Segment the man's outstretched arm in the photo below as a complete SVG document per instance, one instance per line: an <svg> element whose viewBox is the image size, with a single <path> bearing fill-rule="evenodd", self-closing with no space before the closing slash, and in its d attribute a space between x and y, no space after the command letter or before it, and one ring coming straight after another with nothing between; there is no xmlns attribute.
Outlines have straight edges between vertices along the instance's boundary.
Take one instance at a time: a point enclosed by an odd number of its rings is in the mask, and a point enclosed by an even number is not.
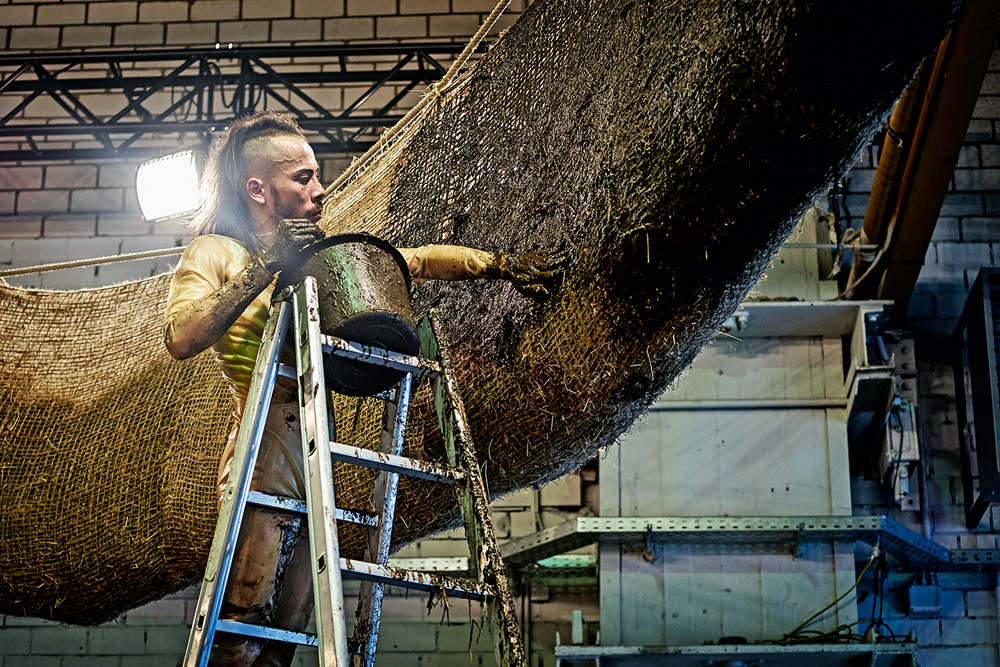
<svg viewBox="0 0 1000 667"><path fill-rule="evenodd" d="M401 252L408 265L411 277L420 280L434 279L441 280L464 280L481 278L492 279L504 279L510 281L517 290L533 296L545 296L548 292L548 287L561 275L566 259L562 254L553 255L545 252L538 252L516 255L489 252L461 246L447 245L428 245L417 248L400 248Z"/></svg>

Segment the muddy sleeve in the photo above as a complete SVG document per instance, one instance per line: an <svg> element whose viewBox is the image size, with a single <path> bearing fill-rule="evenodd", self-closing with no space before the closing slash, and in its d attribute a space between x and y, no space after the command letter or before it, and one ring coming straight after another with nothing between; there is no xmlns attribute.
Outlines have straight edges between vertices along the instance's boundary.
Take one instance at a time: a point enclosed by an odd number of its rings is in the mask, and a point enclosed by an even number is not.
<svg viewBox="0 0 1000 667"><path fill-rule="evenodd" d="M199 237L188 246L174 274L165 315L164 341L169 352L178 359L189 357L215 344L247 307L273 281L273 276L257 262L247 263L245 252L241 254L217 238Z"/></svg>
<svg viewBox="0 0 1000 667"><path fill-rule="evenodd" d="M448 245L428 245L416 248L403 248L399 249L407 263L411 277L419 281L431 279L444 280L463 280L490 277L490 272L497 264L499 258L497 254L467 247Z"/></svg>
<svg viewBox="0 0 1000 667"><path fill-rule="evenodd" d="M166 319L168 328L176 315L190 304L215 291L225 282L227 270L227 255L220 244L210 237L198 237L188 245L181 257L172 278L166 310Z"/></svg>

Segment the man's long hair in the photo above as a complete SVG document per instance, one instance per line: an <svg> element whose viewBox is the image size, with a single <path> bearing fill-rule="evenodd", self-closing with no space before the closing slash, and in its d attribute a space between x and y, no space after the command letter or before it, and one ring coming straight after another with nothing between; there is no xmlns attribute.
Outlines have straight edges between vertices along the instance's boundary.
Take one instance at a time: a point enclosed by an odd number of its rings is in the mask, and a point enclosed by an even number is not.
<svg viewBox="0 0 1000 667"><path fill-rule="evenodd" d="M234 121L209 152L202 176L200 206L187 223L195 237L205 234L218 234L237 239L253 257L260 257L263 252L261 240L255 231L245 188L249 176L246 149L248 142L257 139L286 135L291 135L305 138L301 128L289 114L271 111L264 111Z"/></svg>

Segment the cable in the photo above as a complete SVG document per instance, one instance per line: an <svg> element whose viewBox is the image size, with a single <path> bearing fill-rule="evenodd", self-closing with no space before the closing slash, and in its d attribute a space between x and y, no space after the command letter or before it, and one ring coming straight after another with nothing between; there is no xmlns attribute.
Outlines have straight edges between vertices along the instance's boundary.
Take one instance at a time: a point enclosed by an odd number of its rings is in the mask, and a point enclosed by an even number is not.
<svg viewBox="0 0 1000 667"><path fill-rule="evenodd" d="M832 608L836 607L840 602L856 589L865 573L880 554L879 541L876 542L871 556L854 583L846 592L811 616L790 632L784 634L781 639L768 641L763 643L782 644L798 643L811 640L803 629L812 622ZM835 632L839 632L844 626L839 626ZM832 633L819 633L824 637ZM819 631L806 631L811 634Z"/></svg>
<svg viewBox="0 0 1000 667"><path fill-rule="evenodd" d="M220 82L218 88L221 103L224 108L235 109L236 99L236 92L235 90L229 102L226 102L225 93L221 69L215 62L209 64L209 69L214 71L219 78Z"/></svg>
<svg viewBox="0 0 1000 667"><path fill-rule="evenodd" d="M878 628L885 628L888 636L895 640L897 636L892 628L883 620L885 596L885 587L888 576L888 564L884 556L880 553L873 575L873 584L874 592L871 617L863 635L866 637L873 632L876 639L880 636L877 633ZM876 607L878 612L876 617Z"/></svg>
<svg viewBox="0 0 1000 667"><path fill-rule="evenodd" d="M108 256L89 259L67 261L12 269L0 270L0 278L65 269L100 265L112 263L167 256L178 255L184 253L185 247L174 247L157 250L143 251L113 256Z"/></svg>
<svg viewBox="0 0 1000 667"><path fill-rule="evenodd" d="M895 464L896 469L893 472L890 483L890 500L894 502L895 498L896 483L902 473L902 462L901 458L905 439L905 432L900 414L899 415L900 405L893 404L886 419L888 429L887 436L889 438L890 452L892 443L891 434L894 431L899 433L899 444ZM893 426L891 422L894 416L898 424L898 428Z"/></svg>
<svg viewBox="0 0 1000 667"><path fill-rule="evenodd" d="M901 469L902 463L901 459L905 440L905 433L899 411L895 398L884 420L889 460L886 470L889 474L889 483L888 487L884 484L885 476L880 474L877 475L882 493L883 502L887 509L892 507L896 504L895 493L897 480L902 473ZM893 459L893 431L900 434L899 443L896 453L895 459ZM871 464L877 470L881 470L881 463L875 460L878 450L873 450ZM892 424L894 416L898 424L898 428Z"/></svg>
<svg viewBox="0 0 1000 667"><path fill-rule="evenodd" d="M870 621L868 626L863 634L867 635L875 625L876 611L878 609L881 615L881 606L879 603L880 599L884 597L880 580L879 565L876 565L873 575L873 590L872 609L870 615L872 620ZM881 562L881 555L879 559Z"/></svg>

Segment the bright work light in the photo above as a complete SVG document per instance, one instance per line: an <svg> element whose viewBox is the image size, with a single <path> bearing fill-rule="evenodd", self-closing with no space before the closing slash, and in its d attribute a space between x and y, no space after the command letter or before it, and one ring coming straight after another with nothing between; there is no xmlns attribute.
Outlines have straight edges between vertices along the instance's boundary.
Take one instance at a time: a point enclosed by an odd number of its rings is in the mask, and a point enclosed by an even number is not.
<svg viewBox="0 0 1000 667"><path fill-rule="evenodd" d="M196 209L198 205L199 192L198 185L198 172L193 149L142 163L138 168L136 174L136 192L141 211L145 219L150 222L183 215Z"/></svg>

